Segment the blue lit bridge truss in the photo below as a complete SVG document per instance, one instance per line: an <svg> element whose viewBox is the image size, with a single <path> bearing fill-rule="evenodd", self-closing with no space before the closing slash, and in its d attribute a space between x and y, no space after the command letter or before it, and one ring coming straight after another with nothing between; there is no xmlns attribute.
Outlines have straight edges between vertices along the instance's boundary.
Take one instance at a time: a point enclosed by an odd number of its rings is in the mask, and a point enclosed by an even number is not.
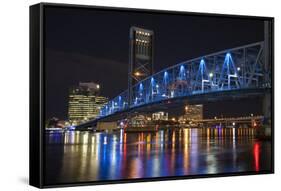
<svg viewBox="0 0 281 191"><path fill-rule="evenodd" d="M99 117L104 117L112 114L139 106L173 98L198 94L205 94L215 92L222 92L231 90L244 89L271 88L271 68L265 65L264 50L264 42L259 42L253 44L226 50L204 56L179 63L163 70L139 82L132 87L132 99L129 103L128 89L110 101L101 109Z"/></svg>

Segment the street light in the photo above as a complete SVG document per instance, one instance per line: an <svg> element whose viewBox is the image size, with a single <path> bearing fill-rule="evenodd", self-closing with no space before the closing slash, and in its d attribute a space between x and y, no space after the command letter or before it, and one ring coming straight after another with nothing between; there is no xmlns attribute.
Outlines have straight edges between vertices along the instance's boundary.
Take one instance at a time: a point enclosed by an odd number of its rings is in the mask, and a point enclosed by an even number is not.
<svg viewBox="0 0 281 191"><path fill-rule="evenodd" d="M239 67L237 67L237 71L240 71L242 69Z"/></svg>
<svg viewBox="0 0 281 191"><path fill-rule="evenodd" d="M142 74L139 72L135 72L135 76L140 76Z"/></svg>
<svg viewBox="0 0 281 191"><path fill-rule="evenodd" d="M209 73L209 77L213 78L211 77L213 77L213 73Z"/></svg>

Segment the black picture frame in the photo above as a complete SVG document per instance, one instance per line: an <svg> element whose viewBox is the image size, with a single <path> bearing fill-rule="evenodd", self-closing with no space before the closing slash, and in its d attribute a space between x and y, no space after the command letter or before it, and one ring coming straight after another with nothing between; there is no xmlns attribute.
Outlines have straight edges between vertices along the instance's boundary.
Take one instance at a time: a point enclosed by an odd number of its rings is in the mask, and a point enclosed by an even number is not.
<svg viewBox="0 0 281 191"><path fill-rule="evenodd" d="M199 13L175 11L152 10L146 9L139 9L95 6L79 5L47 3L40 3L35 5L30 6L29 13L30 11L30 101L29 99L30 107L29 151L29 184L39 188L46 188L72 186L94 185L137 182L156 181L201 178L236 176L248 175L267 174L274 173L274 93L274 17L262 17L238 15L217 14L205 13ZM123 12L135 12L142 13L174 15L195 16L204 16L222 18L232 18L249 19L267 21L270 33L269 47L270 49L270 61L272 65L271 70L271 80L272 84L271 89L271 111L272 115L271 146L271 171L247 172L224 173L216 174L193 175L152 178L125 179L121 180L109 180L85 182L78 182L50 185L46 185L44 182L44 165L45 161L44 154L44 136L45 96L45 51L44 46L45 42L44 38L45 34L44 16L44 10L48 7L50 7L91 10L101 10L110 11L115 10Z"/></svg>

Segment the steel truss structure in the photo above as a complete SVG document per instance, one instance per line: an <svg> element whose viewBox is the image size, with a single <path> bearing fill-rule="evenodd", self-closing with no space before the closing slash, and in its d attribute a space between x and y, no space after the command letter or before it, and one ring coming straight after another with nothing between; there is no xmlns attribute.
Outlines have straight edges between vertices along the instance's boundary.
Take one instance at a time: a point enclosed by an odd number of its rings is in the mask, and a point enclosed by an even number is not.
<svg viewBox="0 0 281 191"><path fill-rule="evenodd" d="M204 94L217 91L221 92L238 89L242 89L271 88L271 81L270 66L265 65L264 50L264 42L258 42L256 43L222 51L179 63L152 75L140 81L132 87L131 98L129 98L127 90L108 102L101 110L100 117L110 115L114 113L146 104L149 104L157 101L166 100L173 98L198 94Z"/></svg>

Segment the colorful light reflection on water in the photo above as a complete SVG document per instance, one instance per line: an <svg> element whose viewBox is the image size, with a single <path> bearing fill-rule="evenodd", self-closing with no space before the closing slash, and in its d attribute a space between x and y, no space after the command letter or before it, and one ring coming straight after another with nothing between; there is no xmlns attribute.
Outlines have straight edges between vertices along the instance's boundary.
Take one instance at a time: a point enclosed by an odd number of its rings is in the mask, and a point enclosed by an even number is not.
<svg viewBox="0 0 281 191"><path fill-rule="evenodd" d="M162 130L157 132L125 133L123 131L111 133L97 133L72 131L63 133L46 133L46 184L78 182L83 181L110 180L116 180L132 178L141 178L171 176L206 174L253 171L270 170L271 145L269 141L259 141L254 138L254 129L241 129L207 128L203 129L197 128L191 129L168 130Z"/></svg>

